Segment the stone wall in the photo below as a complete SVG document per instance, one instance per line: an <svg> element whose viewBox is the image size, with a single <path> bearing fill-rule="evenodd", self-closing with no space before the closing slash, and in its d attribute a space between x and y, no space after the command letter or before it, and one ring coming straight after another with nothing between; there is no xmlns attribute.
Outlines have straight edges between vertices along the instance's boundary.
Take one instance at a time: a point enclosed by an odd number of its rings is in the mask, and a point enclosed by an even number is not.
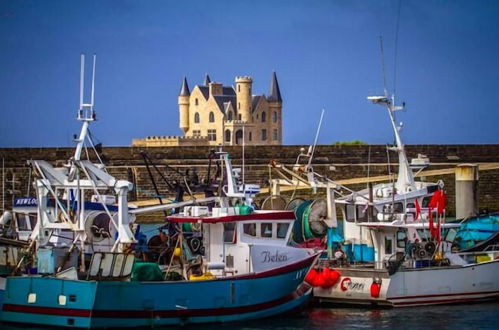
<svg viewBox="0 0 499 330"><path fill-rule="evenodd" d="M113 176L133 182L136 188L130 195L131 199L147 199L156 195L140 151L146 152L152 161L169 180L180 180L181 176L176 171L183 173L196 170L201 181L206 175L209 163L207 156L213 147L158 147L154 148L114 147L103 148L101 156L109 171ZM382 175L397 171L397 155L390 151L388 167L386 145L372 145L370 146L317 146L314 159L314 170L335 180ZM33 178L26 161L30 159L42 159L61 167L74 152L74 148L2 148L0 152L0 163L3 159L5 175L0 172L0 180L5 177L5 196L0 189L0 209L5 198L5 207L10 208L13 196L34 195L33 187L28 184ZM429 157L432 164L429 169L437 169L452 168L461 163L499 163L499 145L411 145L406 147L410 159L421 153ZM301 147L307 150L307 146L249 146L245 148L246 182L268 186L269 172L269 160L274 159L281 163L289 165L294 164ZM479 195L480 209L499 210L499 170L480 171ZM443 180L448 194L448 215L454 215L454 191L455 179L453 174L448 174L438 177L426 177L427 181ZM231 154L235 167L240 166L242 151L241 147L227 147L223 149ZM153 175L162 195L166 195L168 186L153 169ZM307 198L314 198L304 191L295 195ZM365 183L351 188L365 188ZM1 181L0 188L4 188ZM261 196L260 201L266 196Z"/></svg>

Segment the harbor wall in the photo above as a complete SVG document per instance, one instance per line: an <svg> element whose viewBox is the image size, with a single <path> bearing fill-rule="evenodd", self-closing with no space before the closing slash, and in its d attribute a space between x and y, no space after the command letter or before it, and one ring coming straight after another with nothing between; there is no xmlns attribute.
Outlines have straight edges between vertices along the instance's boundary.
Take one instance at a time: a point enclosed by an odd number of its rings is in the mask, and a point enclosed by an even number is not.
<svg viewBox="0 0 499 330"><path fill-rule="evenodd" d="M205 177L208 167L208 155L214 147L194 147L106 147L101 150L101 157L111 174L121 179L125 179L134 183L135 189L130 194L130 198L139 200L153 198L156 194L140 152L145 152L166 178L173 181L179 180L180 176L175 171L182 173L196 170L200 180ZM397 155L393 152L387 153L386 145L341 146L337 145L321 145L316 147L313 164L315 171L334 180L377 176L397 172ZM3 164L3 172L0 172L0 207L10 208L14 196L35 195L31 182L35 175L27 164L28 159L43 159L56 166L63 166L74 152L74 148L0 148L0 160ZM499 145L409 145L405 147L410 160L423 153L431 160L431 166L425 170L433 170L454 168L457 164L468 163L480 164L491 163L499 163ZM294 164L301 148L306 152L308 146L294 146L246 146L245 151L245 177L247 183L257 183L264 187L268 187L270 159L289 166ZM499 168L479 172L478 197L480 211L499 211ZM434 182L440 179L444 181L448 197L447 215L455 216L455 175L451 173L441 175L424 177L423 180ZM236 168L242 164L242 147L225 147L224 151L229 152ZM153 169L153 175L162 195L166 195L168 187ZM294 195L306 198L317 198L308 191L299 191ZM354 189L364 188L366 183L349 186ZM260 196L256 201L260 202L267 196ZM96 161L95 156L90 159Z"/></svg>

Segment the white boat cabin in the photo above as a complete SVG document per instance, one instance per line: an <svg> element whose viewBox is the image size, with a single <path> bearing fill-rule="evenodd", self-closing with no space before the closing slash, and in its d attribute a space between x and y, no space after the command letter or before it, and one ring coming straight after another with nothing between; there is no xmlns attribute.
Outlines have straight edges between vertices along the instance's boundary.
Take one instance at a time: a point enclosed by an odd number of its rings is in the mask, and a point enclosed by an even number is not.
<svg viewBox="0 0 499 330"><path fill-rule="evenodd" d="M229 275L238 275L261 272L290 264L303 259L313 254L312 250L297 248L288 245L290 240L295 219L294 211L253 211L248 214L240 214L238 207L218 208L213 208L212 212L200 211L195 206L186 212L168 217L170 221L180 223L186 222L202 224L203 242L206 249L203 261L207 270L211 273L218 276Z"/></svg>

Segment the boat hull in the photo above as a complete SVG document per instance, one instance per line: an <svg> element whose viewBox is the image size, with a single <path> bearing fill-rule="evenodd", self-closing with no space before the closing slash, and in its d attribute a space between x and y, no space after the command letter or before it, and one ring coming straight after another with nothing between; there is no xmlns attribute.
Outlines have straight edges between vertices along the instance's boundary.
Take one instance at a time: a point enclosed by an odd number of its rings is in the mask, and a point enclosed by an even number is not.
<svg viewBox="0 0 499 330"><path fill-rule="evenodd" d="M340 303L338 304L375 305L398 307L459 303L495 299L499 299L499 260L463 266L417 268L401 270L392 275L383 270L375 270L348 268L338 270L342 276L338 282L332 287L327 289L321 288L314 288L314 296L321 302ZM379 289L374 288L374 282L379 283Z"/></svg>
<svg viewBox="0 0 499 330"><path fill-rule="evenodd" d="M284 312L299 307L311 296L311 288L303 282L304 277L317 257L313 256L299 262L266 272L220 279L200 281L158 282L79 281L45 277L12 277L7 279L3 309L1 319L5 322L25 323L56 326L93 327L136 327L236 321L266 317ZM31 303L28 301L31 293Z"/></svg>

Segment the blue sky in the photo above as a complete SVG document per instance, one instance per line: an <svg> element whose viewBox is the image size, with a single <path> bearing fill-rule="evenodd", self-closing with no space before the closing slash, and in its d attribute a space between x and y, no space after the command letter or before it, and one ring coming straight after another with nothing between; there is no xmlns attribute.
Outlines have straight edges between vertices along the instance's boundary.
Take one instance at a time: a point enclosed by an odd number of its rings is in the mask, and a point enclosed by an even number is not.
<svg viewBox="0 0 499 330"><path fill-rule="evenodd" d="M408 144L499 143L499 1L401 1L398 46L394 42L399 1L215 1L43 1L1 0L0 8L0 147L71 146L71 136L80 129L75 117L79 99L79 53L97 54L96 109L99 119L91 129L104 145L115 146L130 145L132 138L153 135L179 135L177 97L183 76L187 76L190 87L201 83L206 72L212 79L231 86L236 75L251 75L254 79L254 94L267 93L272 71L276 70L284 102L283 140L285 144L307 144L312 143L321 109L326 108L325 120L319 140L321 144L357 139L378 145L394 141L386 113L366 100L366 95L383 92L383 85L380 62L379 35L384 37L388 88L393 91L395 67L397 99L406 102L407 107L396 119L404 122L403 139Z"/></svg>

